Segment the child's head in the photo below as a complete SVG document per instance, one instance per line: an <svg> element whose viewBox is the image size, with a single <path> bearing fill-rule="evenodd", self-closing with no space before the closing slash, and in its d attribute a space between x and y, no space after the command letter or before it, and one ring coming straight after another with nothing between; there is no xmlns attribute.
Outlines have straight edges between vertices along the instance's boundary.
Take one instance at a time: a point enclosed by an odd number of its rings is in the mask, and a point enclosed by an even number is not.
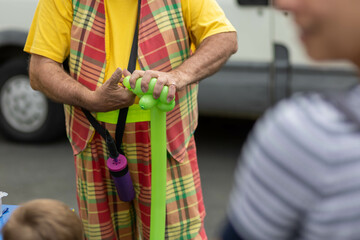
<svg viewBox="0 0 360 240"><path fill-rule="evenodd" d="M4 240L83 240L83 231L82 224L78 216L65 204L59 201L47 199L36 200L30 201L22 205L14 211L5 225L2 230Z"/></svg>

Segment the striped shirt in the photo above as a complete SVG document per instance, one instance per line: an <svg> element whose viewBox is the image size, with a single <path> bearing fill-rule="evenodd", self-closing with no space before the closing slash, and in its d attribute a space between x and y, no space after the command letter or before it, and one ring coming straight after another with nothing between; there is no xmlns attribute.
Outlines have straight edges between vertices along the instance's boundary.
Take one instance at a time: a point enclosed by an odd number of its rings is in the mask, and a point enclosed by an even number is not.
<svg viewBox="0 0 360 240"><path fill-rule="evenodd" d="M268 111L262 119L258 121L243 150L235 175L235 183L230 198L228 210L228 217L236 232L246 240L282 240L286 239L317 240L351 240L360 239L360 126L350 119L341 111L319 94L302 95L298 94L290 100L281 101L274 109ZM350 91L346 96L347 103L360 118L360 85Z"/></svg>

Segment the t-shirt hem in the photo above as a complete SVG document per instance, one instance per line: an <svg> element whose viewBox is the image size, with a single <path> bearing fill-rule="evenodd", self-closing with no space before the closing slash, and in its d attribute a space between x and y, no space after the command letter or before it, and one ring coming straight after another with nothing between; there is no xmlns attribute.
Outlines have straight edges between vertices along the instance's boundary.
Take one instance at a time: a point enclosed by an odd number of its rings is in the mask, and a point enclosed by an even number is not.
<svg viewBox="0 0 360 240"><path fill-rule="evenodd" d="M64 60L63 57L56 56L56 55L49 51L42 49L37 48L35 47L25 46L24 49L24 51L31 54L35 54L43 56L51 59L59 63L63 63Z"/></svg>
<svg viewBox="0 0 360 240"><path fill-rule="evenodd" d="M205 35L201 38L200 39L199 43L200 45L203 41L204 40L209 37L220 33L232 32L236 32L236 29L234 27L228 26L222 26L224 27L217 28L210 31Z"/></svg>

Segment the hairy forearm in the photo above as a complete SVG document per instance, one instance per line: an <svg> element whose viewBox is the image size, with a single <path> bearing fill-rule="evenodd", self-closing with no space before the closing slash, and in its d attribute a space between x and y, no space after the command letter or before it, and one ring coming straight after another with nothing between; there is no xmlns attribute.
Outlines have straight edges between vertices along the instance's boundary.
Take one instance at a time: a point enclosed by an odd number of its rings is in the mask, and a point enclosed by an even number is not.
<svg viewBox="0 0 360 240"><path fill-rule="evenodd" d="M233 54L237 51L237 37L236 32L228 32L214 35L205 39L200 45L196 52L180 66L172 72L180 75L181 82L178 83L180 88L189 84L197 82L213 74L218 71L229 58Z"/></svg>
<svg viewBox="0 0 360 240"><path fill-rule="evenodd" d="M30 63L30 82L33 89L40 91L55 101L75 106L82 107L90 111L99 112L106 112L131 106L134 102L136 96L119 84L120 79L121 81L122 71L120 68L116 69L109 79L100 87L93 91L81 84L66 73L62 67L62 65L50 59L37 55L32 55Z"/></svg>
<svg viewBox="0 0 360 240"><path fill-rule="evenodd" d="M32 55L30 62L29 72L30 76L30 82L33 89L38 90L42 92L51 99L55 101L67 104L81 107L88 108L91 103L89 103L89 96L91 95L91 91L87 88L76 81L63 70L62 65L50 59L37 55Z"/></svg>

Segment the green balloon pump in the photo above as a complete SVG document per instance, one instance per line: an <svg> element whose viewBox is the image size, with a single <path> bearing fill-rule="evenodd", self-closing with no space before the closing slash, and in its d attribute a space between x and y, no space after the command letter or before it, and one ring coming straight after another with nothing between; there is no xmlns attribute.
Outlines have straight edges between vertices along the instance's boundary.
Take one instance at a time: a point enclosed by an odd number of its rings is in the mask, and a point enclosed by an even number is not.
<svg viewBox="0 0 360 240"><path fill-rule="evenodd" d="M150 227L150 240L161 240L165 238L166 206L166 175L167 163L166 140L166 113L174 108L175 104L175 98L171 101L167 103L168 86L164 86L158 99L153 99L153 92L157 79L153 77L150 81L148 90L145 94L141 89L141 82L142 78L137 79L136 84L134 89L132 89L129 82L130 76L126 76L123 81L124 86L137 95L140 99L139 104L142 109L150 109L151 115L151 143L152 169L151 182L152 188L151 192Z"/></svg>

